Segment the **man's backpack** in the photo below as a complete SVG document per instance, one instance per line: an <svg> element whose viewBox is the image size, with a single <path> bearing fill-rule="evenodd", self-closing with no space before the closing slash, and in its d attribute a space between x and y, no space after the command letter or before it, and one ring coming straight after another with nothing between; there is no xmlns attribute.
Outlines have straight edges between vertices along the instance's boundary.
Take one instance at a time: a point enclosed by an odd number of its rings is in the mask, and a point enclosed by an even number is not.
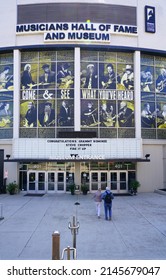
<svg viewBox="0 0 166 280"><path fill-rule="evenodd" d="M112 201L112 194L107 192L107 193L104 199L105 203L111 203Z"/></svg>

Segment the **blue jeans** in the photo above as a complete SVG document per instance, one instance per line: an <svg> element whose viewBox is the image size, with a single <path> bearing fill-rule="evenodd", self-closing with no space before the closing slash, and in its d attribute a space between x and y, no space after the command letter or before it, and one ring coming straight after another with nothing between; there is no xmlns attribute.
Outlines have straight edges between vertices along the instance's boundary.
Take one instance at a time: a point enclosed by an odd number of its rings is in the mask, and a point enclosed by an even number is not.
<svg viewBox="0 0 166 280"><path fill-rule="evenodd" d="M112 203L107 204L109 203L105 203L104 206L105 214L105 218L106 220L111 219L112 213Z"/></svg>

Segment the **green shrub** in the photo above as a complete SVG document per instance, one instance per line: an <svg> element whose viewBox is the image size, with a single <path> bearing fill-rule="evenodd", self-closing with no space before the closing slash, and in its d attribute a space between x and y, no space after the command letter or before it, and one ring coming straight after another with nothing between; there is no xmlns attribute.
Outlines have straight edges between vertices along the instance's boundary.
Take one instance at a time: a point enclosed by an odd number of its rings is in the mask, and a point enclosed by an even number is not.
<svg viewBox="0 0 166 280"><path fill-rule="evenodd" d="M86 193L90 190L89 189L88 185L84 184L81 185L81 190L83 194L88 194Z"/></svg>
<svg viewBox="0 0 166 280"><path fill-rule="evenodd" d="M75 193L76 186L75 183L73 183L69 185L69 189L72 195L76 194Z"/></svg>
<svg viewBox="0 0 166 280"><path fill-rule="evenodd" d="M9 192L9 194L14 194L18 193L19 189L18 184L16 182L12 182L8 184L6 188L7 192Z"/></svg>

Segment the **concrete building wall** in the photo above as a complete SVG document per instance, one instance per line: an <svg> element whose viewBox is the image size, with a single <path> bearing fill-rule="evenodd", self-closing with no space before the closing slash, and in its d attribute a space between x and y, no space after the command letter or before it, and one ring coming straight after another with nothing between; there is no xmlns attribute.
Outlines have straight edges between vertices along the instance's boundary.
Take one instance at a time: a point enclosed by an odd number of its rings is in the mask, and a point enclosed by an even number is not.
<svg viewBox="0 0 166 280"><path fill-rule="evenodd" d="M166 56L165 35L165 25L166 9L165 0L158 1L154 0L139 1L137 0L123 0L79 1L75 0L67 2L76 3L106 4L115 5L132 6L137 8L137 16L138 36L116 35L111 35L111 41L109 47L114 48L119 51L125 48L134 50L137 54L135 57L135 72L140 73L140 53L145 50L150 53L153 52L159 55ZM2 51L9 50L12 52L15 48L14 63L15 89L15 102L14 111L15 117L14 134L14 138L17 138L19 134L19 128L17 124L19 121L19 109L20 63L20 59L21 49L25 47L40 46L49 47L49 43L44 45L43 38L43 34L27 35L16 35L17 13L17 5L40 4L48 2L44 0L7 0L0 2L1 17L0 22L1 27L0 34L0 47ZM140 191L146 192L155 190L157 188L166 188L166 175L165 171L166 167L166 148L165 139L161 140L143 139L143 158L146 154L150 154L150 162L141 162L137 163L137 178L141 184ZM144 11L145 5L154 6L156 10L156 33L149 33L145 32L145 16ZM18 181L19 173L18 164L13 162L9 163L5 162L4 169L8 169L9 172L8 181ZM4 155L8 154L12 156L12 140L0 140L0 149L4 149ZM141 112L140 101L140 97L136 96L134 100L138 101L136 111L137 121ZM79 163L76 163L76 183L80 184L80 168ZM135 82L135 93L139 95L140 89L139 81L141 76L137 75L138 81ZM136 126L136 137L141 138L140 118ZM78 47L75 53L75 61L80 54L80 50ZM50 0L49 3L66 3L66 1L60 1ZM77 96L75 101L79 109L80 105L80 101ZM75 89L79 90L80 85L79 77L77 81L77 86ZM75 119L75 128L79 129L80 125ZM75 115L77 112L77 106L75 106ZM75 71L80 72L78 67Z"/></svg>
<svg viewBox="0 0 166 280"><path fill-rule="evenodd" d="M121 5L137 7L137 16L138 36L132 38L129 36L112 35L111 44L113 46L122 46L140 48L147 48L155 50L165 50L165 42L160 38L164 38L165 34L165 20L166 8L164 0L157 2L155 0L137 1L129 0L124 2L123 0L117 1L86 1L88 3L108 4L117 5ZM29 35L16 38L15 33L15 29L17 18L17 5L34 4L41 4L47 2L42 0L37 1L30 1L18 0L20 1L12 0L8 0L4 1L1 1L0 6L1 11L8 11L6 16L6 12L1 14L1 30L3 30L1 37L1 47L7 47L25 45L34 45L43 44L43 35L37 35L34 41L34 36ZM145 5L154 6L156 7L156 34L149 34L145 32L144 18L144 9ZM85 1L70 1L72 3L85 3ZM48 3L65 2L67 1L57 1L53 0ZM6 20L7 18L11 20Z"/></svg>
<svg viewBox="0 0 166 280"><path fill-rule="evenodd" d="M156 189L160 188L164 188L164 180L163 182L165 168L163 162L163 145L161 144L156 144L148 143L143 145L144 155L149 154L150 154L150 162L146 163L138 163L137 170L137 178L140 182L141 184L140 191L146 192L150 191L154 191Z"/></svg>

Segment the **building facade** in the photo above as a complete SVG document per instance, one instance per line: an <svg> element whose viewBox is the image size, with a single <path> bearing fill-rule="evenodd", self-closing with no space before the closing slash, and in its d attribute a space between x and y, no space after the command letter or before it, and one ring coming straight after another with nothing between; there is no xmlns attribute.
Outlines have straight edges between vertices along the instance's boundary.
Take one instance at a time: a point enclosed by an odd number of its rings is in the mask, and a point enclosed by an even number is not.
<svg viewBox="0 0 166 280"><path fill-rule="evenodd" d="M166 176L164 171L166 166L166 46L163 38L165 33L164 22L166 11L164 0L158 2L154 1L119 0L101 1L64 1L22 0L13 1L8 0L0 4L0 9L5 12L1 15L0 72L0 140L1 162L4 157L4 165L1 164L1 177L6 178L7 182L18 181L21 190L30 193L48 193L67 192L72 181L79 186L86 183L91 193L99 187L104 189L108 184L114 193L128 193L131 181L137 179L141 184L140 191L147 192L166 187Z"/></svg>

